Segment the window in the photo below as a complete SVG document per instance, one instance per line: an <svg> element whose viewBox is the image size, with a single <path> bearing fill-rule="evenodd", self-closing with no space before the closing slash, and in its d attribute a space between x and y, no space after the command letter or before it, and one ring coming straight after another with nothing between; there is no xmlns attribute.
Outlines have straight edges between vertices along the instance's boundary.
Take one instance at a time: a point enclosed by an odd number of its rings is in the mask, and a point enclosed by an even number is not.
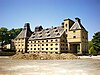
<svg viewBox="0 0 100 75"><path fill-rule="evenodd" d="M44 44L41 45L44 46Z"/></svg>
<svg viewBox="0 0 100 75"><path fill-rule="evenodd" d="M58 50L58 48L55 48L55 50Z"/></svg>
<svg viewBox="0 0 100 75"><path fill-rule="evenodd" d="M48 50L48 48L45 49Z"/></svg>
<svg viewBox="0 0 100 75"><path fill-rule="evenodd" d="M39 43L38 46L40 46Z"/></svg>
<svg viewBox="0 0 100 75"><path fill-rule="evenodd" d="M53 48L50 49L53 50Z"/></svg>
<svg viewBox="0 0 100 75"><path fill-rule="evenodd" d="M58 30L55 30L55 32L58 32Z"/></svg>
<svg viewBox="0 0 100 75"><path fill-rule="evenodd" d="M36 50L36 48L33 49Z"/></svg>
<svg viewBox="0 0 100 75"><path fill-rule="evenodd" d="M38 42L40 42L39 40Z"/></svg>
<svg viewBox="0 0 100 75"><path fill-rule="evenodd" d="M45 41L48 42L48 40Z"/></svg>
<svg viewBox="0 0 100 75"><path fill-rule="evenodd" d="M39 48L38 49L39 51Z"/></svg>
<svg viewBox="0 0 100 75"><path fill-rule="evenodd" d="M50 31L46 32L49 33L49 32Z"/></svg>
<svg viewBox="0 0 100 75"><path fill-rule="evenodd" d="M43 35L39 36L42 37L42 36Z"/></svg>
<svg viewBox="0 0 100 75"><path fill-rule="evenodd" d="M19 46L20 46L20 45L19 44Z"/></svg>
<svg viewBox="0 0 100 75"><path fill-rule="evenodd" d="M35 36L31 37L34 38L35 38Z"/></svg>
<svg viewBox="0 0 100 75"><path fill-rule="evenodd" d="M50 41L53 42L53 40Z"/></svg>
<svg viewBox="0 0 100 75"><path fill-rule="evenodd" d="M58 54L58 52L54 52L57 54Z"/></svg>
<svg viewBox="0 0 100 75"><path fill-rule="evenodd" d="M36 46L36 44L33 45Z"/></svg>
<svg viewBox="0 0 100 75"><path fill-rule="evenodd" d="M22 45L23 47L23 44Z"/></svg>
<svg viewBox="0 0 100 75"><path fill-rule="evenodd" d="M42 34L42 32L38 33L41 34Z"/></svg>
<svg viewBox="0 0 100 75"><path fill-rule="evenodd" d="M57 41L57 40L58 39L54 40Z"/></svg>
<svg viewBox="0 0 100 75"><path fill-rule="evenodd" d="M44 42L43 40L42 42Z"/></svg>
<svg viewBox="0 0 100 75"><path fill-rule="evenodd" d="M67 35L66 33L66 37L69 37Z"/></svg>
<svg viewBox="0 0 100 75"><path fill-rule="evenodd" d="M33 42L36 43L36 41Z"/></svg>
<svg viewBox="0 0 100 75"><path fill-rule="evenodd" d="M57 43L54 45L59 45Z"/></svg>
<svg viewBox="0 0 100 75"><path fill-rule="evenodd" d="M32 46L32 45L31 44L31 46Z"/></svg>
<svg viewBox="0 0 100 75"><path fill-rule="evenodd" d="M66 26L67 28L67 23Z"/></svg>
<svg viewBox="0 0 100 75"><path fill-rule="evenodd" d="M49 35L51 34L47 35L47 37L51 36Z"/></svg>
<svg viewBox="0 0 100 75"><path fill-rule="evenodd" d="M53 44L50 45L53 46Z"/></svg>
<svg viewBox="0 0 100 75"><path fill-rule="evenodd" d="M32 51L32 48L31 49Z"/></svg>
<svg viewBox="0 0 100 75"><path fill-rule="evenodd" d="M75 30L72 32L75 33Z"/></svg>
<svg viewBox="0 0 100 75"><path fill-rule="evenodd" d="M48 44L45 45L48 46Z"/></svg>
<svg viewBox="0 0 100 75"><path fill-rule="evenodd" d="M76 38L76 36L73 36L73 38Z"/></svg>
<svg viewBox="0 0 100 75"><path fill-rule="evenodd" d="M59 33L56 34L57 36L61 34Z"/></svg>
<svg viewBox="0 0 100 75"><path fill-rule="evenodd" d="M68 48L65 49L68 50Z"/></svg>
<svg viewBox="0 0 100 75"><path fill-rule="evenodd" d="M67 28L66 31L67 33Z"/></svg>
<svg viewBox="0 0 100 75"><path fill-rule="evenodd" d="M41 49L44 50L44 48Z"/></svg>
<svg viewBox="0 0 100 75"><path fill-rule="evenodd" d="M54 27L55 30L57 27Z"/></svg>
<svg viewBox="0 0 100 75"><path fill-rule="evenodd" d="M51 52L50 52L51 54L53 53Z"/></svg>

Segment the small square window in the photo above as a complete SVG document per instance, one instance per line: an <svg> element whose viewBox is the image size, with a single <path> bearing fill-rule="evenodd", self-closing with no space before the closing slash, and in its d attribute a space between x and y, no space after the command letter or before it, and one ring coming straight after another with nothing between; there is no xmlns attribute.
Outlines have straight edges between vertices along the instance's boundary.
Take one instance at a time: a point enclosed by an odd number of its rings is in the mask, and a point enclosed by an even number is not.
<svg viewBox="0 0 100 75"><path fill-rule="evenodd" d="M53 44L50 45L53 46Z"/></svg>
<svg viewBox="0 0 100 75"><path fill-rule="evenodd" d="M44 46L44 44L41 45Z"/></svg>
<svg viewBox="0 0 100 75"><path fill-rule="evenodd" d="M41 49L44 50L44 48Z"/></svg>
<svg viewBox="0 0 100 75"><path fill-rule="evenodd" d="M53 50L53 48L50 49Z"/></svg>
<svg viewBox="0 0 100 75"><path fill-rule="evenodd" d="M54 40L57 41L57 40L58 39Z"/></svg>
<svg viewBox="0 0 100 75"><path fill-rule="evenodd" d="M45 49L48 50L48 48Z"/></svg>
<svg viewBox="0 0 100 75"><path fill-rule="evenodd" d="M55 50L58 50L58 48L55 48Z"/></svg>
<svg viewBox="0 0 100 75"><path fill-rule="evenodd" d="M48 42L48 40L45 41Z"/></svg>
<svg viewBox="0 0 100 75"><path fill-rule="evenodd" d="M39 48L38 49L39 51Z"/></svg>
<svg viewBox="0 0 100 75"><path fill-rule="evenodd" d="M67 33L67 28L66 31Z"/></svg>
<svg viewBox="0 0 100 75"><path fill-rule="evenodd" d="M73 36L73 38L76 38L76 36Z"/></svg>
<svg viewBox="0 0 100 75"><path fill-rule="evenodd" d="M50 41L53 42L53 40Z"/></svg>
<svg viewBox="0 0 100 75"><path fill-rule="evenodd" d="M57 43L54 45L59 45Z"/></svg>
<svg viewBox="0 0 100 75"><path fill-rule="evenodd" d="M33 49L36 50L36 48Z"/></svg>
<svg viewBox="0 0 100 75"><path fill-rule="evenodd" d="M48 44L45 45L48 46Z"/></svg>
<svg viewBox="0 0 100 75"><path fill-rule="evenodd" d="M75 31L72 32L75 33Z"/></svg>

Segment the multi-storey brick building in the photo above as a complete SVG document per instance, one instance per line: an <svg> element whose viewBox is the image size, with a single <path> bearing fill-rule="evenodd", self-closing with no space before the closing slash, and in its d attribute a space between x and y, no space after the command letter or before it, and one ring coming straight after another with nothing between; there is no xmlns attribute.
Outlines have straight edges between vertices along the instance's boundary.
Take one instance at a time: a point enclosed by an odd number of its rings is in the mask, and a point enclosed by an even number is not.
<svg viewBox="0 0 100 75"><path fill-rule="evenodd" d="M75 22L69 19L65 19L61 26L55 27L44 29L43 30L42 26L37 27L36 26L35 31L31 32L29 25L29 23L26 23L23 30L22 31L15 39L15 43L16 51L18 52L22 52L37 53L65 53L69 52L76 53L83 53L87 51L88 45L88 33L84 27L82 25L79 18L75 18Z"/></svg>

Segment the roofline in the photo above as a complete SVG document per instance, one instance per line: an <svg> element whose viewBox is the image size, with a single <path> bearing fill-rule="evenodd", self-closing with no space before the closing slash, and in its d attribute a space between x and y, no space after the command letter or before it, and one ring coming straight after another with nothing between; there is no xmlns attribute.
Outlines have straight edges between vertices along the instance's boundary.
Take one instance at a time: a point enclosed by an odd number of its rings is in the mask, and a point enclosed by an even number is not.
<svg viewBox="0 0 100 75"><path fill-rule="evenodd" d="M52 39L60 38L61 37L56 37L54 38L46 38L36 39L32 39L32 40L41 40ZM27 40L30 41L31 41L31 39L29 39Z"/></svg>

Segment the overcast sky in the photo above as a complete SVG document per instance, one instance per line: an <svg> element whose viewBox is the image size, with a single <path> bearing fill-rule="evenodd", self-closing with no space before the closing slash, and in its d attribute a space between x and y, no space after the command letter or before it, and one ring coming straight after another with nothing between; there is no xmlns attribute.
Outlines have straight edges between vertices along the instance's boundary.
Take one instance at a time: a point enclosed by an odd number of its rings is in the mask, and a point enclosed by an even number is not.
<svg viewBox="0 0 100 75"><path fill-rule="evenodd" d="M81 20L83 26L85 27L89 34L89 40L91 40L94 33L100 31L100 0L0 0L0 27L5 27L9 29L16 28L23 28L24 24L27 22L29 22L31 25L31 30L34 31L34 28L39 25L42 25L44 29L45 28L49 28L53 26L58 26L62 24L60 23L62 23L64 19L69 18L73 20L75 20L75 17L79 17Z"/></svg>

